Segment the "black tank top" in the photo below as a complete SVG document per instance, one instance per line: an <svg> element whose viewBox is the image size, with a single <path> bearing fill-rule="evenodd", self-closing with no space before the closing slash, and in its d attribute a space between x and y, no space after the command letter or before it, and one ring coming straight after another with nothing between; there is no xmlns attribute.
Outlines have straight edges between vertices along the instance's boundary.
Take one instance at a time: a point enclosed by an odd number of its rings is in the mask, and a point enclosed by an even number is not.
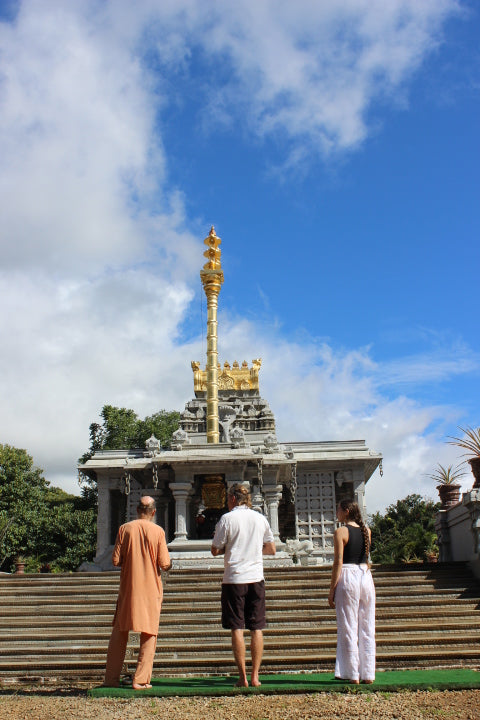
<svg viewBox="0 0 480 720"><path fill-rule="evenodd" d="M365 550L365 540L361 528L349 525L346 526L349 536L348 541L344 548L343 557L343 564L360 564L367 563L368 559Z"/></svg>

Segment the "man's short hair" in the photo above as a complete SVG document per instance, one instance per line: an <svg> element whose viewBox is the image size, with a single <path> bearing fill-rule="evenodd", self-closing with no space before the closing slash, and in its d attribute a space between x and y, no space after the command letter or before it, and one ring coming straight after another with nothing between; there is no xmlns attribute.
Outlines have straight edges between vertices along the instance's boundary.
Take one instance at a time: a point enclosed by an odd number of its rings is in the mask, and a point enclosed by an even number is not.
<svg viewBox="0 0 480 720"><path fill-rule="evenodd" d="M156 504L154 499L149 497L141 498L137 506L137 513L140 515L149 515L156 511Z"/></svg>
<svg viewBox="0 0 480 720"><path fill-rule="evenodd" d="M248 488L244 484L236 483L232 485L228 492L228 494L236 499L236 505L246 505L251 508L251 496Z"/></svg>

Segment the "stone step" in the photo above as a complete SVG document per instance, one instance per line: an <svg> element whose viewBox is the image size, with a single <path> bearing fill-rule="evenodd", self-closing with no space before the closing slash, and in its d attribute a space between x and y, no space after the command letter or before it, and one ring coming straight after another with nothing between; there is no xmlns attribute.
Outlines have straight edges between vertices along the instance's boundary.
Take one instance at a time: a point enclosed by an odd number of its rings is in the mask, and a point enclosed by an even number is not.
<svg viewBox="0 0 480 720"><path fill-rule="evenodd" d="M82 575L76 575L73 579L69 576L59 575L50 576L40 575L32 575L16 576L8 575L0 576L0 587L5 590L9 589L22 591L26 589L60 588L67 592L76 589L83 592L87 588L108 590L119 586L119 574L109 578L105 577L106 573L102 573L85 579ZM382 586L395 585L408 585L426 583L458 582L462 580L470 584L474 583L468 572L444 573L417 573L413 574L401 573L397 576L382 573L374 568L373 573L376 583ZM331 570L323 571L313 568L300 575L292 573L274 576L266 570L265 575L266 583L275 586L282 586L286 584L309 587L320 584L328 586L330 580ZM221 584L222 573L208 574L203 572L199 575L192 577L185 575L185 571L172 571L168 577L162 577L165 587L184 586L202 586Z"/></svg>
<svg viewBox="0 0 480 720"><path fill-rule="evenodd" d="M71 585L85 586L90 584L113 585L118 584L120 575L119 571L99 573L72 573L16 575L0 574L0 584L5 585L9 584L18 586L25 585L60 585L64 587ZM401 582L417 578L432 579L465 577L472 581L472 576L464 563L442 563L433 565L399 566L373 566L372 571L377 581L384 579L389 579L394 582ZM308 568L293 567L273 568L266 566L265 575L267 581L282 581L286 578L293 581L317 579L330 579L331 566L316 566ZM208 569L202 567L200 575L198 569L188 569L174 568L168 576L168 582L173 584L190 580L194 583L217 579L221 580L223 573L222 568Z"/></svg>
<svg viewBox="0 0 480 720"><path fill-rule="evenodd" d="M3 622L10 617L23 616L31 612L33 606L36 617L47 616L89 616L95 608L95 615L113 615L115 604L113 600L109 603L93 604L68 604L48 603L37 606L26 604L2 607ZM390 599L385 599L377 596L377 606L379 614L390 608L396 608L400 612L413 607L418 608L441 607L455 609L461 608L474 610L478 605L478 598L430 595L426 597L422 596L412 598L407 596ZM174 615L180 618L183 614L192 615L200 615L218 612L219 601L206 604L202 599L185 603L163 604L162 613L164 617ZM269 597L267 606L269 615L273 615L278 611L287 615L289 611L299 612L298 599L279 599ZM309 611L321 612L326 610L326 597L316 599L303 599L301 605L301 613Z"/></svg>
<svg viewBox="0 0 480 720"><path fill-rule="evenodd" d="M85 616L80 615L74 618L67 611L65 616L49 616L30 618L25 618L21 615L11 618L1 617L0 622L0 630L7 628L36 628L61 627L65 632L70 628L86 628ZM403 611L397 610L393 616L390 612L377 612L377 622L425 620L430 624L432 620L442 622L445 615L450 619L469 617L471 608L449 608L447 616L444 612L439 613L439 607L425 610L408 607L403 609ZM195 626L208 624L220 627L220 612L218 610L210 614L194 615L180 617L175 615L169 619L165 613L160 622L160 629ZM291 613L285 612L275 614L269 611L267 618L270 627L285 624L289 626L291 622L299 622L299 612L292 609ZM101 616L88 616L88 627L110 628L113 616L113 611ZM330 609L322 609L316 612L316 621L335 624L335 616ZM313 623L309 613L302 624L309 626Z"/></svg>
<svg viewBox="0 0 480 720"><path fill-rule="evenodd" d="M27 656L53 656L69 654L73 651L105 655L107 637L102 640L98 638L94 640L76 639L66 643L64 638L58 638L57 641L33 640L29 643L23 642L8 644L0 648L0 658ZM467 642L462 632L450 633L434 633L423 636L407 633L386 637L381 634L376 635L377 648L405 647L426 648L437 646L440 642L445 646L457 646L468 647L472 644ZM285 654L294 654L314 649L322 651L336 647L336 631L332 631L329 635L317 635L314 631L301 638L301 647L299 647L299 637L265 636L265 651L277 649ZM158 638L157 653L162 655L193 656L198 654L205 655L214 652L231 651L229 635L202 641L192 646L192 641L173 639L168 641L162 637ZM247 649L249 645L249 638L247 633L246 641ZM130 646L133 650L136 646L132 640Z"/></svg>
<svg viewBox="0 0 480 720"><path fill-rule="evenodd" d="M110 601L116 596L116 590L107 588L95 589L90 592L71 591L67 592L58 588L36 588L21 593L16 589L7 589L2 592L2 602L6 605L14 605L20 603L25 605L39 603L54 604L60 600L64 602L71 602L75 600L84 603L94 603ZM376 590L380 597L426 596L459 595L480 598L480 588L471 585L454 583L450 581L448 584L422 583L381 587L377 583ZM164 601L175 602L179 600L183 602L200 597L204 600L218 601L221 585L215 586L210 585L200 588L164 588ZM316 585L310 587L303 585L298 586L281 584L275 585L267 584L267 592L283 599L296 599L307 592L310 598L319 598L328 596L329 583L323 587Z"/></svg>
<svg viewBox="0 0 480 720"><path fill-rule="evenodd" d="M395 619L376 622L377 637L399 633L438 633L443 634L451 632L470 633L480 630L480 617L465 616L456 621L445 622L441 617L434 623L429 623L427 627L422 619L416 621L409 618L401 620ZM65 641L65 626L59 627L57 623L52 622L39 628L11 627L0 630L0 640L1 644L40 641ZM205 640L221 637L230 638L230 632L221 628L218 624L201 628L172 625L166 625L161 622L160 628L162 640L172 639L178 642L193 642L198 638ZM317 620L302 624L291 622L288 626L272 624L264 630L265 637L302 637L313 632L320 636L329 635L337 630L335 618L331 617L329 621L319 624ZM100 626L94 631L85 628L83 623L79 626L68 626L69 639L76 642L80 640L95 641L109 639L111 631L111 623Z"/></svg>
<svg viewBox="0 0 480 720"><path fill-rule="evenodd" d="M19 672L36 675L53 670L59 671L78 670L83 666L84 671L102 673L105 666L105 653L77 653L74 658L66 656L55 658L47 658L32 654L29 658L27 669L24 658L0 658L0 675L6 672L10 674ZM477 663L480 659L480 652L477 646L460 646L456 648L421 648L396 649L392 651L379 649L377 656L378 667L396 665L406 661L443 661L462 660ZM194 672L200 668L205 669L210 672L217 670L224 671L232 671L234 667L231 650L230 647L223 652L208 654L188 655L180 657L173 654L167 658L160 654L156 654L154 666L160 676L172 674L177 670ZM274 654L266 649L261 667L284 669L289 667L310 669L320 666L325 663L331 666L335 659L335 650L311 653L302 651ZM127 661L134 667L137 658L133 657Z"/></svg>
<svg viewBox="0 0 480 720"><path fill-rule="evenodd" d="M103 672L119 580L119 573L49 576L0 576L0 677L100 678ZM480 665L480 648L477 640L480 630L480 585L474 581L461 563L445 567L419 566L405 568L375 567L374 572L377 591L377 640L379 668L472 665ZM335 655L336 637L335 613L326 606L331 568L266 568L268 624L265 634L265 654L262 668L266 671L332 669ZM172 571L166 582L155 670L156 674L209 673L234 672L229 632L220 629L220 599L221 569L201 569ZM127 667L135 664L137 638L132 633L127 653Z"/></svg>

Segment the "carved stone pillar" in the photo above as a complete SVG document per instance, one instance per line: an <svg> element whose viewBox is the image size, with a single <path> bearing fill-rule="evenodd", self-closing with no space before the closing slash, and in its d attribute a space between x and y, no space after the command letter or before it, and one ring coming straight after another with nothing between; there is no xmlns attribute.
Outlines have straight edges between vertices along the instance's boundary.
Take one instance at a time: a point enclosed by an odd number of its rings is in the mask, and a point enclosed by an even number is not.
<svg viewBox="0 0 480 720"><path fill-rule="evenodd" d="M174 542L183 542L187 540L187 499L191 490L192 485L191 482L183 482L179 483L171 483L170 488L175 501L175 525Z"/></svg>
<svg viewBox="0 0 480 720"><path fill-rule="evenodd" d="M98 478L98 505L97 528L97 548L96 557L100 556L111 546L110 537L111 510L110 503L111 501L109 483L108 479L104 478Z"/></svg>
<svg viewBox="0 0 480 720"><path fill-rule="evenodd" d="M275 544L280 543L278 512L279 504L282 494L282 485L277 485L273 486L264 486L264 493L267 506L268 519L273 533Z"/></svg>
<svg viewBox="0 0 480 720"><path fill-rule="evenodd" d="M365 521L367 517L366 507L365 496L365 483L363 479L362 479L357 486L356 477L354 480L354 500L358 505ZM359 475L359 473L355 473L355 475Z"/></svg>
<svg viewBox="0 0 480 720"><path fill-rule="evenodd" d="M131 476L131 482L130 493L127 500L127 522L137 519L137 507L140 501L141 497L145 494L140 487L137 481Z"/></svg>
<svg viewBox="0 0 480 720"><path fill-rule="evenodd" d="M169 533L168 510L168 503L162 498L157 501L157 523L163 528L165 532L165 536L168 542Z"/></svg>

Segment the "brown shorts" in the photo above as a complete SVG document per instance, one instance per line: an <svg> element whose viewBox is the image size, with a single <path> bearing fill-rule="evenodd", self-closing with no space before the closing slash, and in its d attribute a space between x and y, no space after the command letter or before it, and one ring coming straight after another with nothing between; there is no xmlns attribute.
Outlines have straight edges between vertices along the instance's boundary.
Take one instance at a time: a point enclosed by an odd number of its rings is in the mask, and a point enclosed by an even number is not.
<svg viewBox="0 0 480 720"><path fill-rule="evenodd" d="M222 584L222 593L221 597L222 613L222 628L233 630L239 629L260 630L266 628L265 605L265 583L263 579L262 581L245 584Z"/></svg>

